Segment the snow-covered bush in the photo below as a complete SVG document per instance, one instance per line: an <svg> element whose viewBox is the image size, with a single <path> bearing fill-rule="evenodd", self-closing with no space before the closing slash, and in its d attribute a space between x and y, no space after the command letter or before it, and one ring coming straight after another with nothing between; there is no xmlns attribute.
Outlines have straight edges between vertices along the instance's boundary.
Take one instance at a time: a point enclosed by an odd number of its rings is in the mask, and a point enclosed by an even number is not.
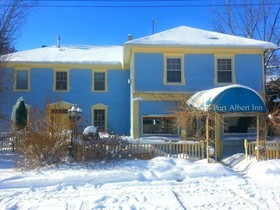
<svg viewBox="0 0 280 210"><path fill-rule="evenodd" d="M67 129L64 124L58 124L53 122L49 119L45 117L40 117L33 121L31 121L27 126L26 129L20 132L15 134L19 140L20 144L17 150L22 154L22 158L18 161L18 167L25 169L31 169L47 165L60 163L60 162L65 160L68 153L68 147L69 143L70 135Z"/></svg>
<svg viewBox="0 0 280 210"><path fill-rule="evenodd" d="M85 128L83 132L83 135L88 136L90 136L98 134L97 128L94 126L89 126Z"/></svg>

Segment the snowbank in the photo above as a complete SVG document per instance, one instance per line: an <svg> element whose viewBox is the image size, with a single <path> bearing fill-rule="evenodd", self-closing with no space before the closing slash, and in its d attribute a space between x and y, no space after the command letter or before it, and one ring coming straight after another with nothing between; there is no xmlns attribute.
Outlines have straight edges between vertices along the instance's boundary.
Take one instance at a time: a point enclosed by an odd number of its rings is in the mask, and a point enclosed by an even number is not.
<svg viewBox="0 0 280 210"><path fill-rule="evenodd" d="M239 209L279 209L280 205L280 160L260 162L252 161L246 162L242 154L235 155L224 161L234 169L219 163L207 164L206 160L195 161L158 157L151 160L123 160L118 162L104 163L92 163L87 166L73 163L65 164L58 167L50 166L37 171L31 171L23 173L15 170L14 166L16 159L16 155L12 153L1 153L0 158L0 206L4 209ZM265 183L259 182L265 179Z"/></svg>

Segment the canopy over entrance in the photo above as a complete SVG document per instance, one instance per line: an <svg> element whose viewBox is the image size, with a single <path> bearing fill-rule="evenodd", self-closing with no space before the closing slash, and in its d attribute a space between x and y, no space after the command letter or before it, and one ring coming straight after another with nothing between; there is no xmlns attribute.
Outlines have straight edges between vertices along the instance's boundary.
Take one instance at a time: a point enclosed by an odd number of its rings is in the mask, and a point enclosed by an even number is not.
<svg viewBox="0 0 280 210"><path fill-rule="evenodd" d="M198 92L191 97L187 102L187 105L195 108L201 110L211 112L266 112L265 104L261 96L254 90L246 86L235 84L236 85L231 85Z"/></svg>

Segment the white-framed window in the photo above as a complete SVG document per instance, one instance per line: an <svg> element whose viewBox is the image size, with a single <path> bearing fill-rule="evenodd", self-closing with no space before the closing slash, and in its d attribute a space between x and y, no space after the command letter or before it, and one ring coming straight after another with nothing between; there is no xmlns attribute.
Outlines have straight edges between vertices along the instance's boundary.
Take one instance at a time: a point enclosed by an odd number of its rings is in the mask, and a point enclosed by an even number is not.
<svg viewBox="0 0 280 210"><path fill-rule="evenodd" d="M30 70L18 69L15 70L14 88L15 91L30 91Z"/></svg>
<svg viewBox="0 0 280 210"><path fill-rule="evenodd" d="M165 54L164 65L164 84L167 85L183 85L185 84L184 71L184 60L182 55L172 55L167 54L166 56Z"/></svg>
<svg viewBox="0 0 280 210"><path fill-rule="evenodd" d="M232 56L216 56L215 67L215 83L218 84L230 84L235 83L235 75L234 64L234 60Z"/></svg>
<svg viewBox="0 0 280 210"><path fill-rule="evenodd" d="M54 72L54 91L70 91L69 82L69 70L59 69L55 69Z"/></svg>

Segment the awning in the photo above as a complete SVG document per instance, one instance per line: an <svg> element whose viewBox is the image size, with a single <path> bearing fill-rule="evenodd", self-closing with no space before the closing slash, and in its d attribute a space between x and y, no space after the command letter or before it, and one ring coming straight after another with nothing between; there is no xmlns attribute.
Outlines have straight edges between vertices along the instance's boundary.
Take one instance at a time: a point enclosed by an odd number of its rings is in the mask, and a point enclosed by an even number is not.
<svg viewBox="0 0 280 210"><path fill-rule="evenodd" d="M187 106L193 107L200 110L212 112L266 112L265 104L261 96L254 90L246 86L235 84L236 85L231 85L198 92L191 97L187 102Z"/></svg>

